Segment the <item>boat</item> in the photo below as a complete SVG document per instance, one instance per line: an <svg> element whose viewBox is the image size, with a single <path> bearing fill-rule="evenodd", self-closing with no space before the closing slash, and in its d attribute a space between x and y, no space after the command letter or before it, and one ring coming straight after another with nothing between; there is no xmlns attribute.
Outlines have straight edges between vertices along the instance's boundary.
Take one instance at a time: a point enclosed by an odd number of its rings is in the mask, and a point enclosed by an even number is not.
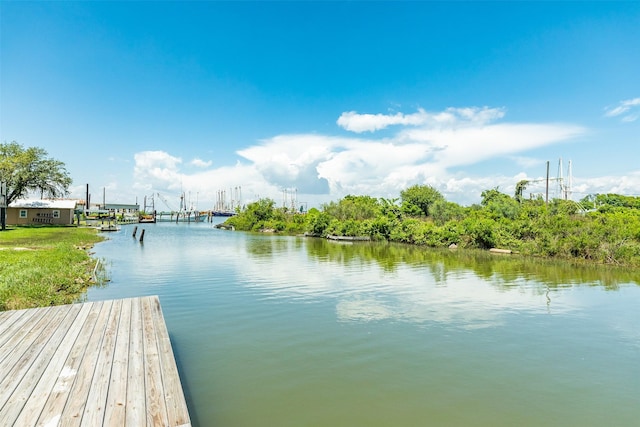
<svg viewBox="0 0 640 427"><path fill-rule="evenodd" d="M236 215L236 212L231 211L227 210L216 210L212 211L212 213L213 216L217 216L228 217Z"/></svg>
<svg viewBox="0 0 640 427"><path fill-rule="evenodd" d="M108 232L119 231L120 229L116 222L113 222L113 224L110 220L107 224L104 224L99 227L99 231Z"/></svg>
<svg viewBox="0 0 640 427"><path fill-rule="evenodd" d="M235 189L230 189L228 194L232 195L230 202L227 201L227 192L224 190L219 190L217 194L217 198L211 213L212 216L225 217L230 217L235 215L238 213L236 211L240 208L241 204L241 187L235 187Z"/></svg>
<svg viewBox="0 0 640 427"><path fill-rule="evenodd" d="M147 196L144 197L144 210L139 214L138 223L155 223L156 221L155 199L153 193L149 199L149 204L147 201Z"/></svg>
<svg viewBox="0 0 640 427"><path fill-rule="evenodd" d="M155 211L153 215L140 215L138 222L141 223L155 223L156 221Z"/></svg>

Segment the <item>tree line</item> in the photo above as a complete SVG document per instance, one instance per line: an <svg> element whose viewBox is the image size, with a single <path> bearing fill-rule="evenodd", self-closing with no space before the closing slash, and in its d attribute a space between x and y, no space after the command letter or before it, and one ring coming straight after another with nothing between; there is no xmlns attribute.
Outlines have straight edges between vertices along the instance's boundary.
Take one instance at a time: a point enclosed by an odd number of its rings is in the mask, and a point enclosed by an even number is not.
<svg viewBox="0 0 640 427"><path fill-rule="evenodd" d="M501 248L527 255L559 258L636 267L640 267L640 197L606 194L590 196L578 201L555 199L547 203L541 197L528 200L500 192L497 188L482 191L480 204L463 206L447 200L437 189L428 185L414 185L400 192L400 198L389 199L360 195L349 195L339 200L322 205L320 209L312 208L305 215L283 207L277 207L273 199L264 198L248 205L235 216L228 219L223 225L246 231L267 231L291 234L305 234L321 237L333 236L362 237L378 241L399 242L435 248L450 247L486 249Z"/></svg>
<svg viewBox="0 0 640 427"><path fill-rule="evenodd" d="M529 255L585 260L595 262L640 267L640 197L611 194L600 194L586 197L579 202L556 199L548 203L540 198L525 200L522 196L522 185L517 186L513 197L496 189L483 190L480 204L464 206L449 201L436 189L428 185L415 185L401 191L398 198L389 199L360 195L350 195L315 208L304 214L276 206L272 199L265 198L250 204L235 216L228 219L224 225L247 231L269 231L293 234L305 233L316 236L365 237L372 240L406 243L436 248L454 245L463 248L502 248ZM16 142L0 143L0 181L6 189L6 205L32 191L39 191L43 196L60 197L68 194L68 188L72 181L63 162L48 157L45 150L35 147L25 148ZM1 207L0 218L5 216Z"/></svg>

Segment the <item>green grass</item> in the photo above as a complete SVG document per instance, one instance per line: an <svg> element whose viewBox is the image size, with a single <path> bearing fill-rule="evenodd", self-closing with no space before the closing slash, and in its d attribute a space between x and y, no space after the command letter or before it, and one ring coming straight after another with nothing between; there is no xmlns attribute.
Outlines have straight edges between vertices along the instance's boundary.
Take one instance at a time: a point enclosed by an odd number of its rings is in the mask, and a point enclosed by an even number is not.
<svg viewBox="0 0 640 427"><path fill-rule="evenodd" d="M0 232L0 310L6 310L75 303L92 283L92 273L97 261L89 256L88 250L94 244L102 240L95 229L70 227L14 227Z"/></svg>

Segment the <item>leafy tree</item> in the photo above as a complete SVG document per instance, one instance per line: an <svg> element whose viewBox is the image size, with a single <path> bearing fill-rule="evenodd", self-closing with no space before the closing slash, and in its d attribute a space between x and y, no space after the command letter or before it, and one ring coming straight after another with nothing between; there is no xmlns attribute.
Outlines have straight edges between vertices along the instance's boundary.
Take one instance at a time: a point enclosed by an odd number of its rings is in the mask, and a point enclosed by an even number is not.
<svg viewBox="0 0 640 427"><path fill-rule="evenodd" d="M47 157L47 153L44 149L35 147L26 148L14 141L10 143L0 143L0 181L7 183L7 204L25 196L31 191L39 191L42 196L53 197L62 197L68 195L68 188L72 182L63 162Z"/></svg>
<svg viewBox="0 0 640 427"><path fill-rule="evenodd" d="M348 219L359 220L372 219L379 215L380 211L379 201L377 199L370 196L360 196L348 195L341 199L338 203L334 202L324 205L324 212L333 217L340 220L350 220Z"/></svg>
<svg viewBox="0 0 640 427"><path fill-rule="evenodd" d="M275 203L272 199L264 198L252 203L247 207L247 211L251 212L255 217L258 221L265 221L271 219L274 215L274 211Z"/></svg>
<svg viewBox="0 0 640 427"><path fill-rule="evenodd" d="M323 236L325 232L331 221L331 217L327 213L318 211L316 208L312 208L306 216L308 223L307 231L315 235Z"/></svg>
<svg viewBox="0 0 640 427"><path fill-rule="evenodd" d="M275 215L275 202L271 199L265 198L249 204L241 213L228 219L225 223L239 230L249 231L253 230L257 231L264 228L266 222L272 219Z"/></svg>
<svg viewBox="0 0 640 427"><path fill-rule="evenodd" d="M421 215L428 216L431 214L430 209L435 202L444 199L441 193L433 187L428 185L415 185L402 191L401 190L402 210L407 214L413 216L417 216Z"/></svg>
<svg viewBox="0 0 640 427"><path fill-rule="evenodd" d="M514 197L517 201L521 203L523 200L523 195L524 191L529 183L530 183L529 180L521 180L516 184Z"/></svg>
<svg viewBox="0 0 640 427"><path fill-rule="evenodd" d="M390 218L400 219L402 215L401 208L397 203L399 199L397 198L390 199L380 198L379 200L381 207L381 213L386 216Z"/></svg>
<svg viewBox="0 0 640 427"><path fill-rule="evenodd" d="M457 203L447 201L443 198L434 202L430 209L430 214L436 223L442 225L448 221L455 220L460 220L464 218L465 214L465 209Z"/></svg>
<svg viewBox="0 0 640 427"><path fill-rule="evenodd" d="M616 194L597 194L594 199L595 199L595 204L599 207L603 206L621 207L637 209L640 209L640 197L634 196L628 196Z"/></svg>
<svg viewBox="0 0 640 427"><path fill-rule="evenodd" d="M481 214L475 217L471 216L466 218L463 222L465 229L465 233L469 246L487 249L494 247L496 242L496 223L493 219L484 217Z"/></svg>
<svg viewBox="0 0 640 427"><path fill-rule="evenodd" d="M492 217L497 218L502 217L512 219L516 217L520 208L519 202L512 198L506 194L500 192L496 189L486 190L481 193L482 200L480 204L486 208Z"/></svg>

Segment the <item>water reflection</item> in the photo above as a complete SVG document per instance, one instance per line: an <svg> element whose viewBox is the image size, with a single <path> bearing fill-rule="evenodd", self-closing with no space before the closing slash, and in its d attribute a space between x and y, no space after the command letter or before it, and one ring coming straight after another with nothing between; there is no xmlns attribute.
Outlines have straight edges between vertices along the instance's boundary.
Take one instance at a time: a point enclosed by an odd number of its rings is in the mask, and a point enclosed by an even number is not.
<svg viewBox="0 0 640 427"><path fill-rule="evenodd" d="M617 289L620 284L627 283L640 284L640 271L599 265L580 265L567 262L516 256L495 255L484 251L462 250L437 250L410 245L371 243L361 242L346 245L342 244L338 245L324 239L307 239L307 250L310 255L319 259L342 263L359 262L366 260L374 262L386 271L394 271L402 265L412 265L430 269L437 281L445 281L447 273L458 271L472 271L479 277L495 281L505 287L511 286L520 279L533 280L546 284L552 288L569 286L575 284L601 285L609 289Z"/></svg>
<svg viewBox="0 0 640 427"><path fill-rule="evenodd" d="M404 245L374 244L337 244L319 239L220 231L206 224L148 226L144 248L127 233L110 234L110 241L96 245L96 255L109 261L105 264L113 280L104 288L92 288L87 297L92 300L159 294L195 425L320 425L343 426L422 425L426 419L432 425L560 425L632 425L638 414L638 371L640 290L637 273L465 251L436 251Z"/></svg>
<svg viewBox="0 0 640 427"><path fill-rule="evenodd" d="M239 274L243 276L245 286L261 291L266 298L308 299L326 298L335 300L336 314L340 321L368 321L389 320L421 323L432 322L445 323L467 329L485 328L502 324L513 314L535 313L558 314L585 308L586 303L574 294L562 290L578 285L601 285L610 290L615 290L623 283L638 283L633 272L518 257L496 256L478 251L464 251L434 250L404 245L372 243L339 244L321 239L307 239L276 236L253 236L246 241L250 262L243 262ZM266 270L260 260L266 257L274 260Z"/></svg>

